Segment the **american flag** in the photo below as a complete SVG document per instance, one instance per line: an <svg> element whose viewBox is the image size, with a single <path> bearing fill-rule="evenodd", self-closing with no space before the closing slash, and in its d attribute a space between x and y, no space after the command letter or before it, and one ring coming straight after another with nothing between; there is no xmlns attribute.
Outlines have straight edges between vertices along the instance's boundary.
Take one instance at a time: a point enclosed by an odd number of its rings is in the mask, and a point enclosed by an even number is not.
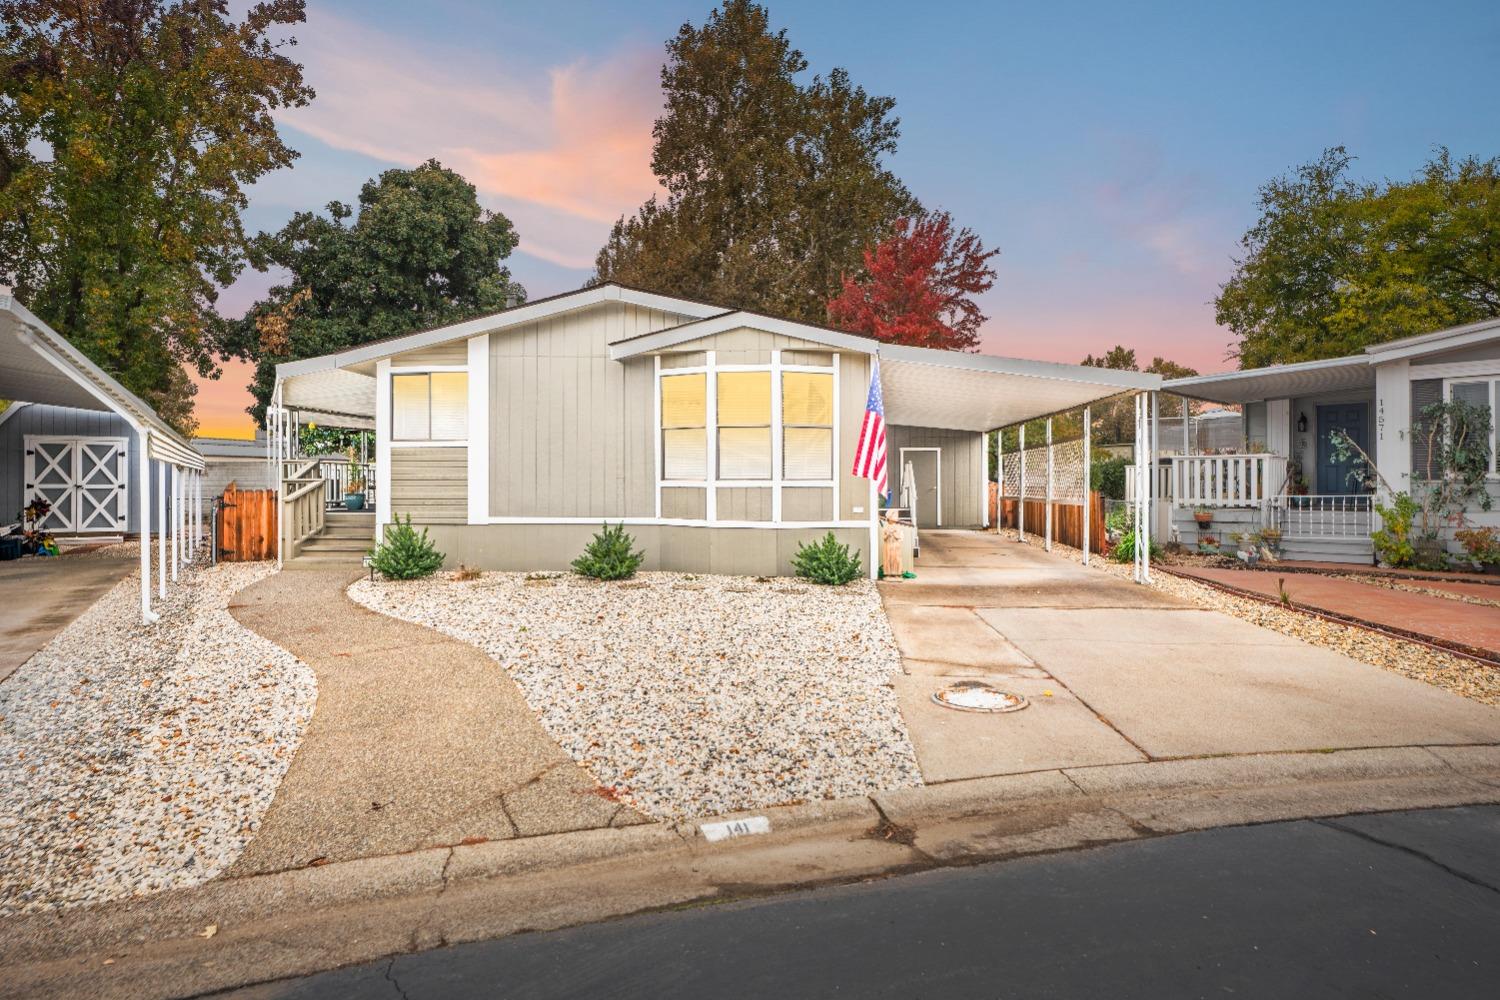
<svg viewBox="0 0 1500 1000"><path fill-rule="evenodd" d="M874 482L879 496L888 499L887 451L882 389L880 379L878 358L872 358L872 375L862 427L855 454L852 474L859 477L870 479Z"/></svg>

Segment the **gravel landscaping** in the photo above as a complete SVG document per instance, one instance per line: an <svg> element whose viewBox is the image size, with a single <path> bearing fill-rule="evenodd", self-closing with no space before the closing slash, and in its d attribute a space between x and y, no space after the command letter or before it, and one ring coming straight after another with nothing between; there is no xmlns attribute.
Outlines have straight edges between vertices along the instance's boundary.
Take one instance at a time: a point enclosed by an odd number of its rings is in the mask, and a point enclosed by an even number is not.
<svg viewBox="0 0 1500 1000"><path fill-rule="evenodd" d="M1500 705L1500 667L1455 655L1423 645L1218 590L1200 582L1154 571L1151 586L1211 610L1216 610L1318 646L1329 648L1353 659L1429 683L1484 704ZM1130 579L1132 565L1113 562L1097 554L1090 559L1089 567ZM1081 551L1054 541L1053 552L1081 563ZM1005 528L1002 535L1015 539L1016 531Z"/></svg>
<svg viewBox="0 0 1500 1000"><path fill-rule="evenodd" d="M654 818L678 818L817 799L843 798L922 781L890 678L901 671L901 658L875 589L867 580L831 589L788 580L645 572L632 581L603 584L572 575L489 573L471 581L445 576L415 582L358 581L349 588L350 598L378 612L422 624L480 648L510 673L549 734L600 783L604 795L630 803Z"/></svg>
<svg viewBox="0 0 1500 1000"><path fill-rule="evenodd" d="M233 594L274 571L273 563L250 563L189 570L156 605L162 619L151 627L140 623L138 573L120 582L0 685L0 916L49 909L196 885L224 871L253 835L307 727L317 694L314 674L290 654L241 627L225 610Z"/></svg>

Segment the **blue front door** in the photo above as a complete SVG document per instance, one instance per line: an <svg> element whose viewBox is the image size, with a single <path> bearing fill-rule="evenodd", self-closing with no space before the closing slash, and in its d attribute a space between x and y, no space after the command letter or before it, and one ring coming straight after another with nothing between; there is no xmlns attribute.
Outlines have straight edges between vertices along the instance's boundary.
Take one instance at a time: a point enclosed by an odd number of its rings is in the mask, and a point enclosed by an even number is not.
<svg viewBox="0 0 1500 1000"><path fill-rule="evenodd" d="M1362 402L1322 405L1316 407L1317 429L1317 477L1313 487L1319 494L1344 494L1369 492L1362 475L1350 475L1362 472L1364 463L1356 456L1351 455L1342 463L1333 445L1334 431L1342 431L1368 453L1369 449L1367 422L1369 404Z"/></svg>

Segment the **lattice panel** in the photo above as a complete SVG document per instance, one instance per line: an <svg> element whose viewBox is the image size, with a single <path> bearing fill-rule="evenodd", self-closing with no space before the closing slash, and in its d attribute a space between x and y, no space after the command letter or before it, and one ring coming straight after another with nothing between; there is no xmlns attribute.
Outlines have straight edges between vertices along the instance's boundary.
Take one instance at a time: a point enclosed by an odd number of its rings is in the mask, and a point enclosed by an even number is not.
<svg viewBox="0 0 1500 1000"><path fill-rule="evenodd" d="M1082 503L1086 492L1086 478L1083 457L1083 442L1078 440L1053 445L1053 475L1052 498L1059 501ZM1004 479L1004 496L1012 498L1019 496L1021 465L1024 456L1026 472L1026 497L1032 499L1045 499L1047 492L1047 447L1029 448L1025 453L1010 452L1002 456Z"/></svg>
<svg viewBox="0 0 1500 1000"><path fill-rule="evenodd" d="M1046 456L1047 448L1029 448L1024 454L1026 473L1025 492L1026 498L1037 499L1046 498L1046 487L1047 467Z"/></svg>
<svg viewBox="0 0 1500 1000"><path fill-rule="evenodd" d="M1053 445L1053 495L1055 499L1083 503L1087 489L1082 440Z"/></svg>
<svg viewBox="0 0 1500 1000"><path fill-rule="evenodd" d="M1011 498L1018 496L1021 461L1019 453L1012 451L1001 456L1003 476L1003 496Z"/></svg>

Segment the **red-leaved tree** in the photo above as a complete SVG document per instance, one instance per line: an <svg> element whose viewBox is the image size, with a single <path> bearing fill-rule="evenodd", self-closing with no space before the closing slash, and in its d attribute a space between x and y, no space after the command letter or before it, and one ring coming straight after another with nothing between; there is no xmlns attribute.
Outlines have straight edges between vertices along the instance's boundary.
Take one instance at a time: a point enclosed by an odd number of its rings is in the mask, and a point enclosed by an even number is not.
<svg viewBox="0 0 1500 1000"><path fill-rule="evenodd" d="M827 311L830 324L884 341L914 346L956 350L976 350L979 342L979 330L986 318L972 297L991 289L997 273L989 261L1001 251L987 249L970 229L955 230L950 213L938 212L914 219L898 218L893 231L864 253L864 273L856 278L844 274L842 292L828 302Z"/></svg>

